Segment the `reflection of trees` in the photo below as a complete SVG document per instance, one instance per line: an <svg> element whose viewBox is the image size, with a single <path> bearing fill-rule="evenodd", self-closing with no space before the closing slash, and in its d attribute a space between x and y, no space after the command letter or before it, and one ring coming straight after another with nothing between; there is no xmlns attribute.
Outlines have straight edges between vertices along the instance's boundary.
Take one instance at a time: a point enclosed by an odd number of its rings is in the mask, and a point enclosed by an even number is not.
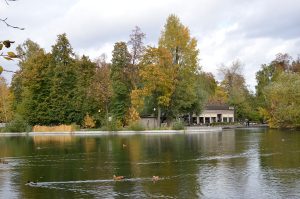
<svg viewBox="0 0 300 199"><path fill-rule="evenodd" d="M67 198L82 197L81 193L72 191L45 189L32 189L24 185L27 180L37 180L46 182L61 181L95 180L106 179L111 180L114 174L129 177L130 181L118 182L111 181L100 185L83 184L77 185L67 185L71 188L78 186L82 189L100 189L107 193L119 193L119 197L126 196L150 196L150 194L184 198L198 198L201 193L219 193L223 191L227 193L247 194L253 187L258 189L258 193L264 189L259 187L261 181L263 185L272 181L267 177L285 180L296 180L297 175L288 178L285 169L299 169L299 135L295 134L273 133L246 133L237 131L238 133L228 131L220 133L193 134L187 135L152 135L148 136L142 135L120 136L80 137L41 138L23 137L0 138L0 156L21 157L11 161L16 163L13 170L14 177L9 179L19 190L21 198L38 198L47 192L47 197L58 197ZM277 173L271 173L265 176L266 183L261 180L261 176L266 170L281 171ZM152 184L151 178L154 174L159 176L163 179ZM278 153L267 157L261 154ZM224 184L235 187L234 190ZM124 149L123 144L128 145ZM280 162L283 158L285 163Z"/></svg>
<svg viewBox="0 0 300 199"><path fill-rule="evenodd" d="M286 130L270 130L263 135L260 144L260 154L270 154L268 155L260 157L260 164L262 168L262 174L265 186L269 186L272 191L272 193L276 193L278 197L283 198L293 198L298 195L299 197L299 184L296 182L299 182L300 176L299 170L300 166L300 152L299 150L300 136L299 132Z"/></svg>
<svg viewBox="0 0 300 199"><path fill-rule="evenodd" d="M262 153L273 154L270 156L265 156L261 157L261 165L264 167L270 167L276 169L280 169L299 168L300 164L299 146L300 142L300 135L298 132L277 130L269 130L269 132L264 134L261 141L260 151Z"/></svg>

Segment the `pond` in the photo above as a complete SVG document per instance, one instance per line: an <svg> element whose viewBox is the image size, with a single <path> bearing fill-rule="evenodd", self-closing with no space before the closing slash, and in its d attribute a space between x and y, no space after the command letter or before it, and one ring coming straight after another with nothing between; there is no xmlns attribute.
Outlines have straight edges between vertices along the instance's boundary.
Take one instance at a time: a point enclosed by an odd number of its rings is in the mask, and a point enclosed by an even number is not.
<svg viewBox="0 0 300 199"><path fill-rule="evenodd" d="M0 136L0 157L5 159L7 164L0 163L0 198L273 198L300 198L300 132L263 129L238 129L215 132L185 134L113 135L91 136ZM126 176L124 180L114 180L113 175L119 175ZM159 179L153 180L151 176L159 176ZM37 183L25 184L29 181L37 181Z"/></svg>

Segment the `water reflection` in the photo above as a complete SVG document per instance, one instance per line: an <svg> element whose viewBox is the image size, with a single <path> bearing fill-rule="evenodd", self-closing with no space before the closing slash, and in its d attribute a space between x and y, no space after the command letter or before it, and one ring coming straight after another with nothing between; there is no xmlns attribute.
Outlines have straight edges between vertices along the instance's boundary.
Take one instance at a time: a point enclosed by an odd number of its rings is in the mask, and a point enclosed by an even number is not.
<svg viewBox="0 0 300 199"><path fill-rule="evenodd" d="M288 132L259 129L252 130L233 130L214 133L207 133L180 135L139 135L117 136L113 135L89 137L66 136L0 137L0 157L9 161L8 165L0 164L0 195L9 198L88 198L92 197L105 198L122 198L126 197L135 198L229 198L294 198L300 195L300 133L295 131ZM125 181L114 181L112 175L126 175ZM37 185L31 186L25 185L28 180L38 181ZM161 177L157 182L151 181L153 175Z"/></svg>

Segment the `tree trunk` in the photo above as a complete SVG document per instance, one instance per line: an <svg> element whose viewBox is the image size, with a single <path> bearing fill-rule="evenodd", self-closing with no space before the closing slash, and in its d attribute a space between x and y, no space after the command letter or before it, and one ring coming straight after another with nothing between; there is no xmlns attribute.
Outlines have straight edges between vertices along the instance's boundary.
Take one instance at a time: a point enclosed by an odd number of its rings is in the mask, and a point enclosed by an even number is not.
<svg viewBox="0 0 300 199"><path fill-rule="evenodd" d="M158 108L157 121L158 127L161 127L161 109L159 106Z"/></svg>

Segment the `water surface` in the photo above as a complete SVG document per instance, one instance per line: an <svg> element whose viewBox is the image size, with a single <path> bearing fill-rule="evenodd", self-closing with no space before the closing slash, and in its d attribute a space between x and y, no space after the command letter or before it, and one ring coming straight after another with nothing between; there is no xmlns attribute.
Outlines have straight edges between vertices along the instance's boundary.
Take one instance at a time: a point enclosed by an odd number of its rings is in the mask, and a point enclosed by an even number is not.
<svg viewBox="0 0 300 199"><path fill-rule="evenodd" d="M279 131L264 129L241 129L216 132L171 135L116 135L94 136L24 136L0 137L0 157L8 161L8 164L0 164L0 198L273 198L300 198L300 132L292 131ZM127 178L122 181L114 181L112 175L122 175ZM37 185L26 185L27 180L37 181ZM159 180L155 182L151 181L153 175L160 176Z"/></svg>

